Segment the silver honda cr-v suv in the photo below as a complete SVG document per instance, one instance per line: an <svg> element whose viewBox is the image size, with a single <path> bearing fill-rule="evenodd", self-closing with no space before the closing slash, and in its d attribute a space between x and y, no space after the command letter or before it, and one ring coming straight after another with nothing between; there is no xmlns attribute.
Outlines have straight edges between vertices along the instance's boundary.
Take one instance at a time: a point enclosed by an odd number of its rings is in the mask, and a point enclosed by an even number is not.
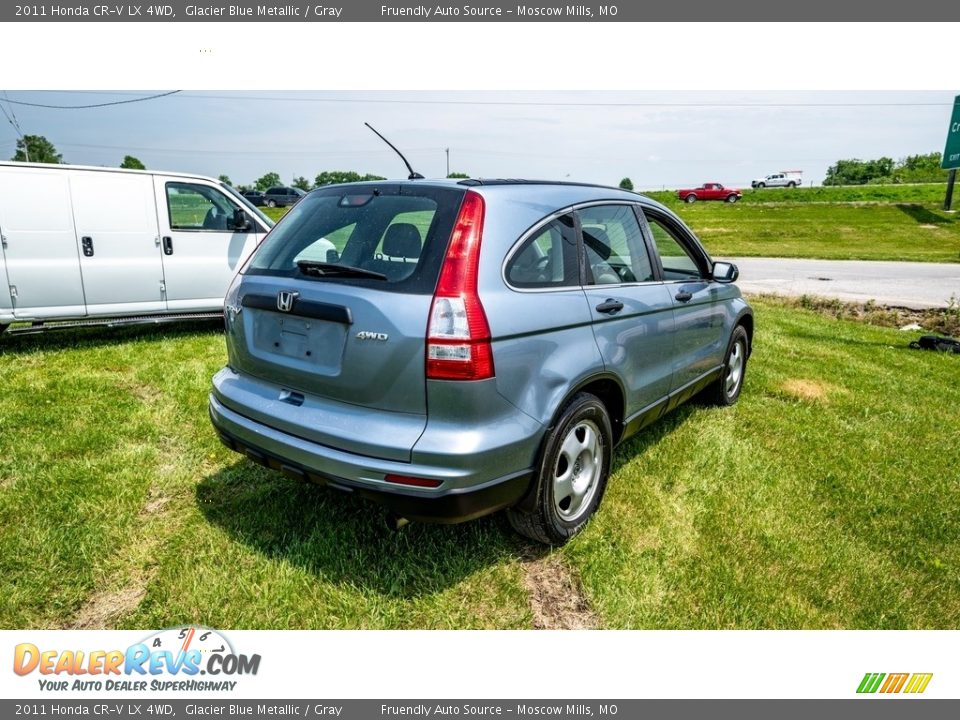
<svg viewBox="0 0 960 720"><path fill-rule="evenodd" d="M229 364L214 377L209 409L213 423L225 445L285 474L364 495L386 504L397 517L455 523L506 508L516 530L541 542L560 544L580 530L599 506L609 476L614 446L695 394L721 406L735 403L741 391L754 328L752 312L735 285L737 267L712 260L691 232L668 209L638 194L610 188L568 183L486 180L411 180L329 186L309 193L271 232L230 287L224 303Z"/></svg>

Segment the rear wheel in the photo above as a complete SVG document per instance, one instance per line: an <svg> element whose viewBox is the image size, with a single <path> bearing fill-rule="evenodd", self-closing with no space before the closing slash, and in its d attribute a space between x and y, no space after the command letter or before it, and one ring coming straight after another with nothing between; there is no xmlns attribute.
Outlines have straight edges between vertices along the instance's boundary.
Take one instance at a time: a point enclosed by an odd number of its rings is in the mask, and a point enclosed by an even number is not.
<svg viewBox="0 0 960 720"><path fill-rule="evenodd" d="M697 198L696 195L691 194L687 196L686 195L685 202L688 203L692 203L696 202Z"/></svg>
<svg viewBox="0 0 960 720"><path fill-rule="evenodd" d="M728 203L736 203L739 199L737 195L733 194L730 194L726 199Z"/></svg>
<svg viewBox="0 0 960 720"><path fill-rule="evenodd" d="M796 187L796 183L792 181L788 183L787 187L790 188L794 188Z"/></svg>
<svg viewBox="0 0 960 720"><path fill-rule="evenodd" d="M271 208L275 208L278 204L272 199L267 202L267 206Z"/></svg>
<svg viewBox="0 0 960 720"><path fill-rule="evenodd" d="M736 403L742 390L749 353L749 338L746 330L743 325L737 325L732 334L719 378L704 390L702 396L703 400L710 404L720 406L729 406Z"/></svg>
<svg viewBox="0 0 960 720"><path fill-rule="evenodd" d="M606 407L595 395L580 392L568 404L546 438L538 468L536 505L533 511L526 512L513 508L507 510L510 523L517 532L536 541L551 545L562 545L584 527L601 502L610 471L612 448L612 434L610 418Z"/></svg>

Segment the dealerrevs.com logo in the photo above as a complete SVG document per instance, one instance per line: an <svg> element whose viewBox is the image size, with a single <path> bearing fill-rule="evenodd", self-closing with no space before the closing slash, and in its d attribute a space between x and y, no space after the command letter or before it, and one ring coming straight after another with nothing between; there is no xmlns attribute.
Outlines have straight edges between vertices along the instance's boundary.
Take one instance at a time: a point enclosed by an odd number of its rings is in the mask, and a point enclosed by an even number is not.
<svg viewBox="0 0 960 720"><path fill-rule="evenodd" d="M246 655L235 652L232 645L221 632L201 627L181 627L162 631L122 650L45 649L28 642L15 645L13 669L16 674L24 677L36 674L40 689L47 691L233 691L238 681L233 678L258 674L261 658L259 654Z"/></svg>

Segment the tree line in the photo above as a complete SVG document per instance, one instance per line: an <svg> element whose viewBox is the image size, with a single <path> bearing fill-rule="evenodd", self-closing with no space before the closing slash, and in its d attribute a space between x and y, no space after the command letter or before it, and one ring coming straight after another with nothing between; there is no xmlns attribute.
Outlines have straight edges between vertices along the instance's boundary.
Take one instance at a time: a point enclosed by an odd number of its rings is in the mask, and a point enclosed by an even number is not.
<svg viewBox="0 0 960 720"><path fill-rule="evenodd" d="M913 183L946 182L948 171L940 169L941 153L933 152L927 154L911 155L896 161L889 157L883 157L871 160L851 159L839 160L828 168L823 184L826 186L835 185L894 184Z"/></svg>

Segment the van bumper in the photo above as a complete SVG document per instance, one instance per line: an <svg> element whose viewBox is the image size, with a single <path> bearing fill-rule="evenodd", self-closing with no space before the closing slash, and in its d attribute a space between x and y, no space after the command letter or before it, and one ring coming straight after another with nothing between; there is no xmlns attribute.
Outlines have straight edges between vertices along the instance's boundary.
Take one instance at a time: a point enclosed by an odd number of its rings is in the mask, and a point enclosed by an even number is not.
<svg viewBox="0 0 960 720"><path fill-rule="evenodd" d="M469 471L457 463L451 468L413 464L367 457L331 448L275 429L246 417L224 405L212 393L208 402L211 421L224 445L258 463L293 478L307 480L339 490L354 493L383 505L397 515L414 520L449 524L471 520L515 504L528 490L533 474L532 467L486 480L479 478L472 482ZM442 481L438 488L413 488L386 482L387 474L428 478ZM485 464L482 458L477 458L481 466Z"/></svg>

